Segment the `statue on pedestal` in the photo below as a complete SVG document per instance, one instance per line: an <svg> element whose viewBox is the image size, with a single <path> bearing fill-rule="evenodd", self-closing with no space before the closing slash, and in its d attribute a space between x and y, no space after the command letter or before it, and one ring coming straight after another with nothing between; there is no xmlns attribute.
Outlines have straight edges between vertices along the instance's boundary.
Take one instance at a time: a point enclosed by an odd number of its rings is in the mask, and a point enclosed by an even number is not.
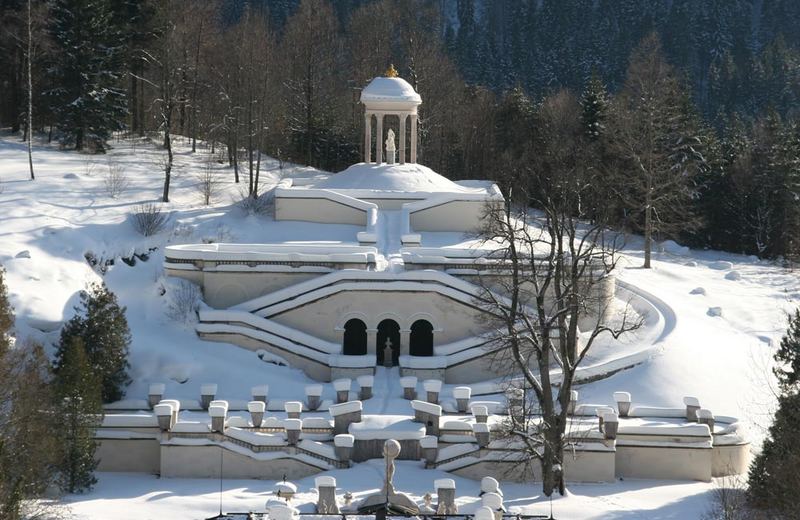
<svg viewBox="0 0 800 520"><path fill-rule="evenodd" d="M389 129L387 134L387 138L385 141L386 156L388 164L395 164L396 155L395 134L393 130Z"/></svg>

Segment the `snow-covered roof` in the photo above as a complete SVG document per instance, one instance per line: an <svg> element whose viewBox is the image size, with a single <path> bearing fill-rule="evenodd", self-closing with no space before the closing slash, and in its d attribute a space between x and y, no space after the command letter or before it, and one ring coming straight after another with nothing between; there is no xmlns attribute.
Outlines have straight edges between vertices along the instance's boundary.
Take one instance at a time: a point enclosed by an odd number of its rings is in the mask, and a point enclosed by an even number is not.
<svg viewBox="0 0 800 520"><path fill-rule="evenodd" d="M389 102L405 102L416 105L421 104L421 97L408 82L399 77L375 77L362 91L360 99L362 103L391 101Z"/></svg>
<svg viewBox="0 0 800 520"><path fill-rule="evenodd" d="M448 179L429 168L418 163L393 164L357 163L340 172L325 179L315 184L313 188L339 190L363 190L414 193L473 193L484 192L486 188L476 188L460 185Z"/></svg>

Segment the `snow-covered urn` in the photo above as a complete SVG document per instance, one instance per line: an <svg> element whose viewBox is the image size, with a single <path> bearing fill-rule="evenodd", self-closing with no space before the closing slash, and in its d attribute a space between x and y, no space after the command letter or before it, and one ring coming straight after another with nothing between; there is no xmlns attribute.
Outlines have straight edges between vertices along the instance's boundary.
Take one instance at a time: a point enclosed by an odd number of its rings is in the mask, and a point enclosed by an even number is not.
<svg viewBox="0 0 800 520"><path fill-rule="evenodd" d="M490 430L487 423L474 423L473 426L473 432L479 447L484 448L488 446L490 441Z"/></svg>
<svg viewBox="0 0 800 520"><path fill-rule="evenodd" d="M502 497L503 495L502 491L497 480L492 477L488 476L482 478L481 483L481 491L479 496L482 496L487 493L496 493Z"/></svg>
<svg viewBox="0 0 800 520"><path fill-rule="evenodd" d="M315 486L317 490L318 496L316 507L317 514L326 515L339 513L339 509L336 500L335 490L336 488L336 481L334 477L328 476L320 476L315 478Z"/></svg>
<svg viewBox="0 0 800 520"><path fill-rule="evenodd" d="M276 486L274 493L278 498L269 499L266 503L265 510L270 520L297 520L299 511L287 504L282 498L289 500L293 495L287 486L294 486L290 483L281 483ZM284 488L287 490L280 490Z"/></svg>
<svg viewBox="0 0 800 520"><path fill-rule="evenodd" d="M338 379L333 381L334 390L336 391L337 403L346 403L349 399L349 393L351 388L352 380L348 378Z"/></svg>
<svg viewBox="0 0 800 520"><path fill-rule="evenodd" d="M339 434L334 436L334 450L337 457L340 461L347 462L349 463L352 457L352 452L354 444L354 436L349 434Z"/></svg>
<svg viewBox="0 0 800 520"><path fill-rule="evenodd" d="M697 422L698 418L697 413L700 409L700 404L698 398L690 396L683 397L683 401L686 407L686 417L687 421L693 422Z"/></svg>
<svg viewBox="0 0 800 520"><path fill-rule="evenodd" d="M284 403L284 408L288 418L293 419L299 419L303 406L301 402L297 401L288 401Z"/></svg>
<svg viewBox="0 0 800 520"><path fill-rule="evenodd" d="M288 444L293 446L297 444L299 441L302 429L302 421L299 419L287 419L283 422Z"/></svg>
<svg viewBox="0 0 800 520"><path fill-rule="evenodd" d="M228 408L228 403L225 401L211 401L208 406L208 411L211 418L211 427L212 431L221 433L224 431Z"/></svg>
<svg viewBox="0 0 800 520"><path fill-rule="evenodd" d="M604 437L609 440L616 439L618 430L618 415L613 411L603 413L602 417Z"/></svg>
<svg viewBox="0 0 800 520"><path fill-rule="evenodd" d="M570 415L574 415L579 397L579 393L575 390L570 390L570 399L568 403L568 408L567 413Z"/></svg>
<svg viewBox="0 0 800 520"><path fill-rule="evenodd" d="M344 403L337 404L329 407L329 412L334 420L334 433L335 435L348 433L349 425L356 422L361 422L362 418L362 405L361 401L352 401Z"/></svg>
<svg viewBox="0 0 800 520"><path fill-rule="evenodd" d="M250 413L253 427L258 428L261 426L265 412L266 406L263 401L249 401L247 405L248 412Z"/></svg>
<svg viewBox="0 0 800 520"><path fill-rule="evenodd" d="M171 430L174 425L173 416L173 406L169 403L160 402L153 407L154 412L156 416L160 430L165 431Z"/></svg>
<svg viewBox="0 0 800 520"><path fill-rule="evenodd" d="M493 518L496 520L502 520L502 515L504 511L503 498L500 494L493 492L486 492L481 497L482 508L485 507L491 510L493 514Z"/></svg>
<svg viewBox="0 0 800 520"><path fill-rule="evenodd" d="M217 384L202 384L200 390L200 405L203 410L208 410L210 404L215 398L217 391Z"/></svg>
<svg viewBox="0 0 800 520"><path fill-rule="evenodd" d="M251 392L252 400L257 401L262 401L266 404L268 404L268 399L269 385L259 385L251 388Z"/></svg>
<svg viewBox="0 0 800 520"><path fill-rule="evenodd" d="M488 407L485 405L472 405L471 410L473 417L474 415L476 423L486 423L488 416Z"/></svg>
<svg viewBox="0 0 800 520"><path fill-rule="evenodd" d="M373 394L374 376L370 375L362 375L356 378L360 388L359 391L359 399L363 401L371 398Z"/></svg>
<svg viewBox="0 0 800 520"><path fill-rule="evenodd" d="M453 396L456 401L456 406L459 413L466 413L468 409L470 397L471 397L471 388L466 386L460 386L453 389Z"/></svg>
<svg viewBox="0 0 800 520"><path fill-rule="evenodd" d="M412 400L416 399L417 395L416 390L417 382L417 378L414 376L405 376L400 378L400 384L403 389L403 394L404 398L408 400Z"/></svg>
<svg viewBox="0 0 800 520"><path fill-rule="evenodd" d="M415 422L420 422L424 424L426 429L426 435L439 435L439 420L442 414L442 408L440 405L418 400L410 402L415 413Z"/></svg>
<svg viewBox="0 0 800 520"><path fill-rule="evenodd" d="M317 410L321 403L321 397L323 389L322 385L315 384L305 386L306 404L308 410Z"/></svg>
<svg viewBox="0 0 800 520"><path fill-rule="evenodd" d="M276 497L281 498L289 502L297 493L297 486L290 482L284 480L275 484L273 493ZM274 505L270 505L269 511L270 519L274 519L275 507ZM293 508L291 508L293 516L297 514L297 511Z"/></svg>
<svg viewBox="0 0 800 520"><path fill-rule="evenodd" d="M484 506L480 506L474 513L473 520L495 520L495 515L491 508Z"/></svg>
<svg viewBox="0 0 800 520"><path fill-rule="evenodd" d="M423 387L426 392L426 401L434 404L438 404L439 398L439 394L441 390L442 384L442 380L430 379L423 382Z"/></svg>
<svg viewBox="0 0 800 520"><path fill-rule="evenodd" d="M613 395L614 399L617 404L617 407L620 417L627 417L631 407L631 394L627 392L614 392Z"/></svg>
<svg viewBox="0 0 800 520"><path fill-rule="evenodd" d="M715 423L715 419L713 414L710 410L701 408L697 411L698 423L703 424L707 424L712 435L714 430Z"/></svg>
<svg viewBox="0 0 800 520"><path fill-rule="evenodd" d="M442 515L454 515L458 513L455 501L455 495L456 487L454 479L444 478L446 479L438 479L434 481L434 486L436 490L438 501L436 509L436 513Z"/></svg>
<svg viewBox="0 0 800 520"><path fill-rule="evenodd" d="M153 383L149 385L148 396L148 403L151 409L162 400L165 392L165 385L162 383Z"/></svg>
<svg viewBox="0 0 800 520"><path fill-rule="evenodd" d="M438 439L436 436L428 435L420 438L419 443L426 465L430 465L436 462L438 455Z"/></svg>

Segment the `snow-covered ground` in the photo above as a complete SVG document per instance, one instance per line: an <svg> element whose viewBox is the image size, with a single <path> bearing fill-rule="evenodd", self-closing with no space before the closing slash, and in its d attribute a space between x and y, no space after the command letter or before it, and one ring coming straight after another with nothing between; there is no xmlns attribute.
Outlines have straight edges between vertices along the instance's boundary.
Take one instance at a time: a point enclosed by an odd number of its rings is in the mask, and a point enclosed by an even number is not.
<svg viewBox="0 0 800 520"><path fill-rule="evenodd" d="M133 335L131 399L144 399L149 382L166 382L169 397L194 398L201 383L218 382L220 399L245 400L252 385L269 383L271 399L302 398L302 385L311 382L300 371L259 360L254 354L234 346L200 341L189 324L177 323L167 317L171 281L162 277L163 245L205 241L250 242L300 242L320 239L334 243L356 243L357 226L308 224L277 225L267 217L247 214L234 203L241 197L230 168L214 163L222 181L213 205L205 207L195 186L209 152L202 148L191 155L187 142L179 140L170 202L162 206L171 216L166 232L146 238L135 232L129 214L138 204L158 201L162 190L161 151L143 141L117 141L108 156L86 156L42 145L35 147L36 182L28 181L26 150L16 137L0 137L0 263L6 268L10 297L16 311L18 337L31 336L50 345L57 339L59 325L73 314L79 291L102 277L126 307ZM648 295L664 321L656 339L642 334L639 342L656 345L639 365L580 388L582 402L610 403L613 390L630 390L635 403L680 407L683 395L695 395L716 414L740 417L751 426L751 438L758 444L774 403L770 372L772 352L786 326L785 312L800 304L800 275L774 264L749 257L711 251L691 251L668 242L654 257L653 270L641 269L641 239L629 239L618 278ZM159 479L141 475L101 474L97 488L87 495L68 497L72 510L81 518L129 518L198 518L214 514L219 507L218 482L205 480ZM571 485L571 495L553 503L557 518L699 518L709 506L713 484L678 482L627 481L604 485ZM225 481L223 504L228 512L262 508L273 483L262 481ZM419 471L414 463L402 463L397 470L397 487L419 497L432 489L433 480L444 475L432 470ZM376 487L378 467L372 462L334 473L342 491L365 492ZM526 513L549 513L549 503L538 501L538 486L505 485L506 505ZM407 413L407 402L401 402L396 384L376 380L376 399L368 401L369 413ZM107 159L122 165L130 181L129 189L115 200L107 195L103 182ZM309 176L320 172L288 166L280 172L276 161L267 161L262 172L263 189L284 175ZM465 512L477 493L478 483L456 478ZM298 482L301 492L297 504L310 501L313 478ZM103 276L85 260L87 252L102 262L113 261ZM134 258L134 266L120 260ZM149 253L146 260L133 256Z"/></svg>

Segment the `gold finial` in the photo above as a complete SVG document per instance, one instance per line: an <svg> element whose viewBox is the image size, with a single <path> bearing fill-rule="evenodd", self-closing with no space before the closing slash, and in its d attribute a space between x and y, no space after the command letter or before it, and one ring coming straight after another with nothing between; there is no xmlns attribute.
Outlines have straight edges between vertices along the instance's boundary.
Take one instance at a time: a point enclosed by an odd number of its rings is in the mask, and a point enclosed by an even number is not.
<svg viewBox="0 0 800 520"><path fill-rule="evenodd" d="M385 77L394 78L394 77L398 77L398 73L393 64L392 65L391 63L389 67L385 73Z"/></svg>

